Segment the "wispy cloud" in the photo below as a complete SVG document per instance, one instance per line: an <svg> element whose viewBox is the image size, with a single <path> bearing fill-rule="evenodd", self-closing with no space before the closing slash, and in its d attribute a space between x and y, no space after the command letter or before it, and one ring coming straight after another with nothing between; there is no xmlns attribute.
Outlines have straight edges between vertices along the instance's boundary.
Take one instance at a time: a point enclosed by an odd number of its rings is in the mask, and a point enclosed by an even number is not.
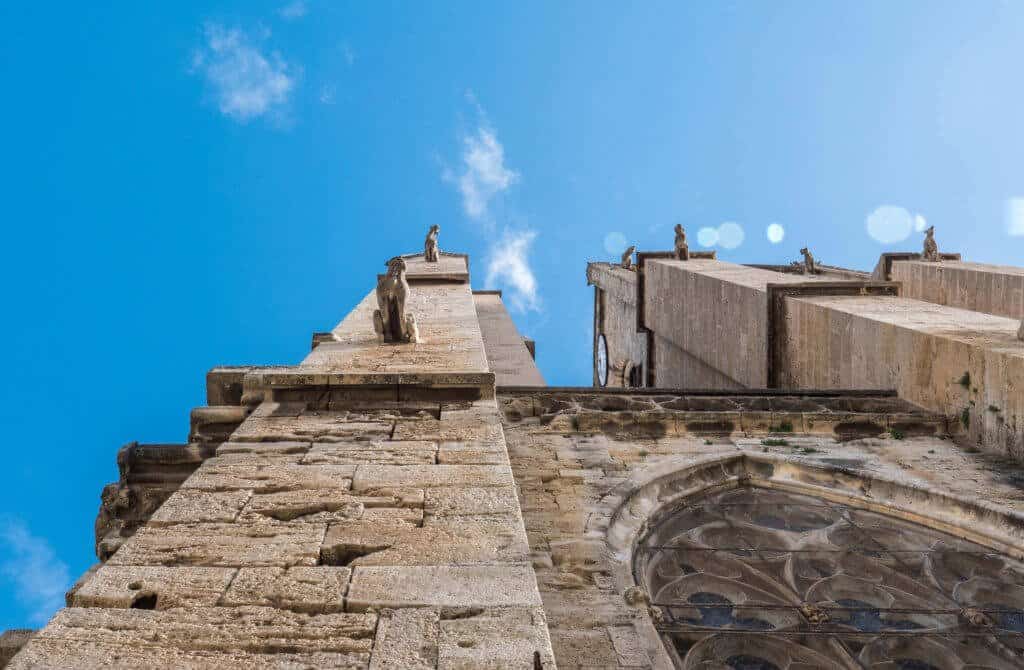
<svg viewBox="0 0 1024 670"><path fill-rule="evenodd" d="M512 231L506 230L497 243L492 246L488 257L486 282L488 286L504 285L512 290L505 296L513 310L521 312L540 310L537 280L530 266L529 255L533 241L536 237L536 232L530 230Z"/></svg>
<svg viewBox="0 0 1024 670"><path fill-rule="evenodd" d="M243 123L267 114L281 116L296 83L296 69L285 62L277 52L263 52L258 42L238 28L227 29L218 24L213 23L205 25L205 45L194 54L192 70L204 76L222 114Z"/></svg>
<svg viewBox="0 0 1024 670"><path fill-rule="evenodd" d="M308 11L307 3L303 0L294 0L281 7L278 11L279 16L286 20L295 20L304 17Z"/></svg>
<svg viewBox="0 0 1024 670"><path fill-rule="evenodd" d="M492 200L509 189L520 178L520 174L506 166L504 148L498 139L494 130L487 125L485 119L481 119L480 123L475 132L462 138L461 172L457 175L446 169L445 180L455 184L462 197L463 208L467 216L474 220L483 221L489 220L489 208Z"/></svg>
<svg viewBox="0 0 1024 670"><path fill-rule="evenodd" d="M30 533L22 522L15 520L0 521L0 537L3 541L3 549L0 555L0 575L13 586L18 600L29 609L33 623L45 623L54 612L64 605L64 593L71 583L67 565L58 559L52 548L46 540Z"/></svg>

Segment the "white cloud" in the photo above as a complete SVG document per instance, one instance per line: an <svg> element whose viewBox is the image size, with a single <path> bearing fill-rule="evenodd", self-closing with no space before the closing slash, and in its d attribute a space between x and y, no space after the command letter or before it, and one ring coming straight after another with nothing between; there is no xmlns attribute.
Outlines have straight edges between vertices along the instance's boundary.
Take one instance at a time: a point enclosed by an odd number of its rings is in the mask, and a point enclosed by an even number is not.
<svg viewBox="0 0 1024 670"><path fill-rule="evenodd" d="M910 235L914 228L915 223L914 218L909 211L902 207L891 205L882 205L868 215L865 222L868 233L874 240L883 244L890 244L906 240Z"/></svg>
<svg viewBox="0 0 1024 670"><path fill-rule="evenodd" d="M505 230L500 240L491 247L487 268L486 285L493 287L500 284L509 288L510 292L505 297L514 311L524 312L529 310L540 311L540 303L536 278L530 266L528 255L537 232L531 230L515 231Z"/></svg>
<svg viewBox="0 0 1024 670"><path fill-rule="evenodd" d="M605 236L603 244L605 251L611 254L616 254L620 255L626 250L628 246L626 238L621 232L614 231L609 233Z"/></svg>
<svg viewBox="0 0 1024 670"><path fill-rule="evenodd" d="M488 218L488 209L492 199L504 192L519 180L519 174L505 166L504 149L493 131L482 122L475 134L463 138L463 149L461 157L464 169L460 175L445 174L446 180L455 183L462 196L464 212L471 218L477 220L484 220Z"/></svg>
<svg viewBox="0 0 1024 670"><path fill-rule="evenodd" d="M278 13L284 20L293 20L301 18L307 14L308 8L304 0L293 0L279 9Z"/></svg>
<svg viewBox="0 0 1024 670"><path fill-rule="evenodd" d="M1005 223L1008 234L1012 236L1024 236L1024 198L1015 197L1007 199L1005 211Z"/></svg>
<svg viewBox="0 0 1024 670"><path fill-rule="evenodd" d="M207 24L205 31L206 43L204 48L196 52L193 59L194 70L202 73L211 89L220 111L230 118L243 123L268 113L281 113L295 85L295 71L275 51L265 55L256 43L238 28L228 30L217 24Z"/></svg>
<svg viewBox="0 0 1024 670"><path fill-rule="evenodd" d="M51 546L42 538L32 535L21 522L10 520L0 523L0 537L3 541L3 552L0 561L0 575L14 586L17 599L30 610L30 616L34 623L45 623L54 612L64 605L64 594L71 582L67 565L57 558Z"/></svg>
<svg viewBox="0 0 1024 670"><path fill-rule="evenodd" d="M719 246L725 249L734 249L740 246L745 239L745 233L741 225L735 222L725 222L716 228L710 227L705 227L698 230L697 240L700 245L706 247L710 247Z"/></svg>
<svg viewBox="0 0 1024 670"><path fill-rule="evenodd" d="M785 230L783 226L777 223L770 223L766 229L766 236L769 242L773 244L778 244L782 242L785 236Z"/></svg>
<svg viewBox="0 0 1024 670"><path fill-rule="evenodd" d="M916 214L914 217L914 228L916 232L922 233L926 230L928 226L926 218L920 214Z"/></svg>

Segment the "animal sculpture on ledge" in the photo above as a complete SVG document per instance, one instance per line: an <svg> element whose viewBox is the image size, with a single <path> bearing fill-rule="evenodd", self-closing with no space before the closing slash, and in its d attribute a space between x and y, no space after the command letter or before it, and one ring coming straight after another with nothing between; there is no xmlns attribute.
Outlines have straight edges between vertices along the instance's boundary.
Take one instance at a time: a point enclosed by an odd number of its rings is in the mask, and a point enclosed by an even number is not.
<svg viewBox="0 0 1024 670"><path fill-rule="evenodd" d="M439 250L438 239L440 227L436 224L431 226L426 237L424 245L424 258L425 262L437 263L439 260Z"/></svg>
<svg viewBox="0 0 1024 670"><path fill-rule="evenodd" d="M373 316L374 327L379 339L384 342L405 343L419 341L417 324L413 315L405 312L406 300L409 294L409 286L405 276L406 264L403 258L397 257L389 260L387 274L379 276L376 291L378 307Z"/></svg>

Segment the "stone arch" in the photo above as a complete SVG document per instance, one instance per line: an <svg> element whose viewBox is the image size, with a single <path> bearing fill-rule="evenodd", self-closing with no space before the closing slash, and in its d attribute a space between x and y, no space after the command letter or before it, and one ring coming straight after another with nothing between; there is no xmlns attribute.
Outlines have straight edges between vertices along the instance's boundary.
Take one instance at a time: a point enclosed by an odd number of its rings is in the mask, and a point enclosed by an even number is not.
<svg viewBox="0 0 1024 670"><path fill-rule="evenodd" d="M981 644L971 661L979 667L1008 667L1005 654L1024 651L1024 536L1024 516L983 502L950 495L913 481L895 481L873 477L869 472L767 454L736 454L693 461L665 461L635 474L602 499L599 513L593 516L588 533L602 536L616 570L615 582L629 602L650 604L649 580L638 562L648 549L643 544L649 536L658 534L669 519L678 524L679 515L694 507L695 501L712 501L752 492L755 502L766 507L810 498L833 510L842 509L860 517L891 519L891 526L947 543L958 542L958 546L981 547L981 551L951 550L948 556L993 557L993 570L1003 570L1015 603L1007 615L992 609L977 612L971 603L985 605L1010 597L1005 589L996 594L992 581L980 578L966 586L954 585L964 597L941 607L929 600L914 616L933 618L898 625L938 630L917 637L880 635L870 648L855 648L854 655L864 653L871 663L884 661L887 654L905 654L912 643L936 663L908 667L958 668L951 640L967 634L980 639L994 630L1009 645L992 657ZM783 667L771 659L786 659L813 667L828 667L819 648L790 644L795 635L757 634L758 656L747 658L736 642L742 635L709 635L693 644L706 646L707 659L733 658L743 667ZM668 611L656 600L651 607L638 607L636 627L656 667L681 667L675 650L662 643L665 615L689 611L743 617L741 608L710 601L702 604L699 600ZM814 603L790 600L779 604L775 620L758 624L773 629L809 630L818 615ZM704 598L740 583L761 589L750 602L771 602L771 585L756 585L750 576L730 584L724 582L692 594ZM820 632L836 626L854 625L834 613L846 606L826 611ZM834 589L858 569L869 569L872 565L862 565L823 583ZM801 593L810 600L827 600L821 587ZM907 601L908 583L900 583L899 597ZM720 552L719 567L736 558ZM713 571L697 569L706 579ZM795 566L797 559L779 560ZM813 536L815 521L806 529ZM956 652L969 655L960 644ZM722 625L744 626L733 621Z"/></svg>

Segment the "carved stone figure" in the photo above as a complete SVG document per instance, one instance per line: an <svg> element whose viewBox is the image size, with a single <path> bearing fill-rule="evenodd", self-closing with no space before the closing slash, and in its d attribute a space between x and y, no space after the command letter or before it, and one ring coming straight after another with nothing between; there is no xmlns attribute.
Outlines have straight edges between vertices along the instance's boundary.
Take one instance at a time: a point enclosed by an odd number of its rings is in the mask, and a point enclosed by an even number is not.
<svg viewBox="0 0 1024 670"><path fill-rule="evenodd" d="M685 230L681 224L676 224L675 229L675 240L674 244L676 257L679 260L689 260L689 253Z"/></svg>
<svg viewBox="0 0 1024 670"><path fill-rule="evenodd" d="M622 254L621 259L621 268L629 270L634 270L633 259L633 255L637 246L632 245Z"/></svg>
<svg viewBox="0 0 1024 670"><path fill-rule="evenodd" d="M440 229L439 225L431 225L425 240L424 251L425 261L436 263L439 259L438 237Z"/></svg>
<svg viewBox="0 0 1024 670"><path fill-rule="evenodd" d="M376 290L378 307L373 316L375 331L382 342L419 342L418 329L413 314L405 312L406 299L409 293L409 286L405 277L406 263L400 256L389 260L387 273L379 278Z"/></svg>
<svg viewBox="0 0 1024 670"><path fill-rule="evenodd" d="M804 274L816 274L817 272L816 262L813 256L807 247L803 247L800 251L804 258L803 269Z"/></svg>
<svg viewBox="0 0 1024 670"><path fill-rule="evenodd" d="M923 247L922 260L932 262L936 262L940 261L940 258L937 244L934 238L934 226L930 226L925 232L925 237Z"/></svg>

